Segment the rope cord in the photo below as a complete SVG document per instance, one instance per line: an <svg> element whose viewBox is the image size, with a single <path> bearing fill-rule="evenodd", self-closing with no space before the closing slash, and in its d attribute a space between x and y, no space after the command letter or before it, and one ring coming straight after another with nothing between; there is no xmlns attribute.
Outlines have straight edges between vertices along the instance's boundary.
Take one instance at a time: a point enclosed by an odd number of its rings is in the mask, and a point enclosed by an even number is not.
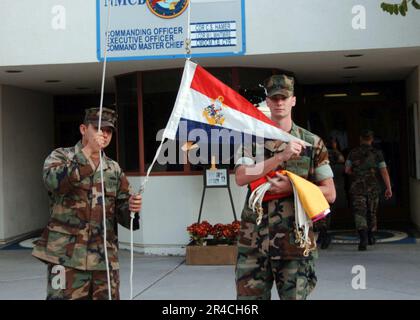
<svg viewBox="0 0 420 320"><path fill-rule="evenodd" d="M187 60L190 60L192 51L191 48L191 0L190 0L188 5L187 14L187 37L185 41L186 57Z"/></svg>
<svg viewBox="0 0 420 320"><path fill-rule="evenodd" d="M105 191L104 188L103 163L103 153L101 149L100 154L100 168L102 203L103 222L104 236L104 250L106 269L107 273L108 295L109 300L112 300L111 286L109 264L107 248L107 239L106 216ZM104 96L105 80L107 60L107 46L109 39L110 18L111 10L111 6L109 6L108 9L107 27L106 36L106 42L104 46L104 59L102 77L101 91L100 106L98 126L98 133L101 129L102 120L103 104Z"/></svg>
<svg viewBox="0 0 420 320"><path fill-rule="evenodd" d="M134 241L133 239L134 235L133 228L134 216L133 212L131 212L130 217L130 300L134 299L133 298L133 282L134 256Z"/></svg>

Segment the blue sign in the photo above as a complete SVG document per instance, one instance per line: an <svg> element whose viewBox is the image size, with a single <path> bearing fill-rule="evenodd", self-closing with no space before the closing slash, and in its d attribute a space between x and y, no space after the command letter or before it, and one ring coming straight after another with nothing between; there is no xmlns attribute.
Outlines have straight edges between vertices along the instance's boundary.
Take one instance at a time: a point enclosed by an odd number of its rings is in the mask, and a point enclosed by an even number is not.
<svg viewBox="0 0 420 320"><path fill-rule="evenodd" d="M245 55L245 23L244 0L97 0L97 56L99 61L103 61L106 47L108 60L113 61L153 59L181 58L186 56L186 40L190 34L191 44L191 57L199 57ZM190 25L188 29L188 10L190 10ZM108 31L108 12L110 16Z"/></svg>

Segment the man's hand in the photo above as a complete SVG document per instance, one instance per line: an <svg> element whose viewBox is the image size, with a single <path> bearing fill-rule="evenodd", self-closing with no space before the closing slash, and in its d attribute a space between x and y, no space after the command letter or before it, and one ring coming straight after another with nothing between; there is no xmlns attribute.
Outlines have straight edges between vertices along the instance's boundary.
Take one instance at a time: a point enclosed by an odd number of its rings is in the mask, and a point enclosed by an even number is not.
<svg viewBox="0 0 420 320"><path fill-rule="evenodd" d="M129 199L129 211L132 212L138 212L141 210L142 202L142 196L139 194L134 194L136 195L132 195Z"/></svg>
<svg viewBox="0 0 420 320"><path fill-rule="evenodd" d="M84 148L83 149L84 153L89 157L99 157L99 153L105 146L106 140L102 131L100 130L98 131L93 128L90 124L85 134L85 138L87 142Z"/></svg>
<svg viewBox="0 0 420 320"><path fill-rule="evenodd" d="M283 161L287 161L292 158L300 155L301 152L304 147L305 149L305 147L301 142L295 141L290 141L287 145L285 149L281 152L282 158Z"/></svg>
<svg viewBox="0 0 420 320"><path fill-rule="evenodd" d="M92 152L93 153L99 153L105 146L105 139L103 134L101 130L97 131L91 132L89 132L88 137L88 142L87 146Z"/></svg>
<svg viewBox="0 0 420 320"><path fill-rule="evenodd" d="M276 172L277 177L273 178L271 178L267 176L267 180L272 184L271 188L267 191L270 193L275 194L292 193L293 189L290 180L287 176L277 173Z"/></svg>
<svg viewBox="0 0 420 320"><path fill-rule="evenodd" d="M388 200L392 197L392 190L389 188L387 188L385 192L385 199Z"/></svg>

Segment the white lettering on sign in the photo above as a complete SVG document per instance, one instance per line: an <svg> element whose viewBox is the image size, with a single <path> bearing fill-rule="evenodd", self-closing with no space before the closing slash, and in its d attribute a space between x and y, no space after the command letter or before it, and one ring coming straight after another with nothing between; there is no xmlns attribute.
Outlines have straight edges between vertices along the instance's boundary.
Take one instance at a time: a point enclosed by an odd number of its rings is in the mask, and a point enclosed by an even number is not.
<svg viewBox="0 0 420 320"><path fill-rule="evenodd" d="M191 26L191 32L216 31L236 31L236 23L234 22L213 22L209 23L192 23Z"/></svg>
<svg viewBox="0 0 420 320"><path fill-rule="evenodd" d="M201 39L220 38L236 38L236 32L232 31L223 31L221 32L215 31L213 32L202 32L192 33L191 36L192 40L197 39Z"/></svg>
<svg viewBox="0 0 420 320"><path fill-rule="evenodd" d="M195 40L191 41L192 47L215 47L232 46L236 46L238 40L234 39L201 39L199 40Z"/></svg>
<svg viewBox="0 0 420 320"><path fill-rule="evenodd" d="M110 30L108 41L108 52L121 51L137 51L141 50L144 51L168 49L178 49L183 47L184 42L181 40L177 40L176 35L183 35L183 27L159 27L161 28L147 29L136 29L114 30Z"/></svg>
<svg viewBox="0 0 420 320"><path fill-rule="evenodd" d="M191 44L192 48L217 47L237 46L237 38L236 23L232 21L223 21L221 22L197 23L191 23Z"/></svg>

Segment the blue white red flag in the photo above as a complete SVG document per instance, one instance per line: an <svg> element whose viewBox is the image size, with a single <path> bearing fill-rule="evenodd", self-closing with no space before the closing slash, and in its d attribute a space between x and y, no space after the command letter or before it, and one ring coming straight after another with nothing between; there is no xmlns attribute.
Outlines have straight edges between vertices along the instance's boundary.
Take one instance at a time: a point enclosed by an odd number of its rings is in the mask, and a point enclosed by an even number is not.
<svg viewBox="0 0 420 320"><path fill-rule="evenodd" d="M270 139L288 142L292 140L302 141L278 128L277 124L266 116L252 104L238 93L213 76L199 65L187 60L185 66L180 87L174 107L167 126L163 134L163 138L167 138L173 140L177 138L177 132L180 121L188 121L188 131L196 127L204 128L205 127L225 129ZM304 145L309 145L305 141Z"/></svg>

